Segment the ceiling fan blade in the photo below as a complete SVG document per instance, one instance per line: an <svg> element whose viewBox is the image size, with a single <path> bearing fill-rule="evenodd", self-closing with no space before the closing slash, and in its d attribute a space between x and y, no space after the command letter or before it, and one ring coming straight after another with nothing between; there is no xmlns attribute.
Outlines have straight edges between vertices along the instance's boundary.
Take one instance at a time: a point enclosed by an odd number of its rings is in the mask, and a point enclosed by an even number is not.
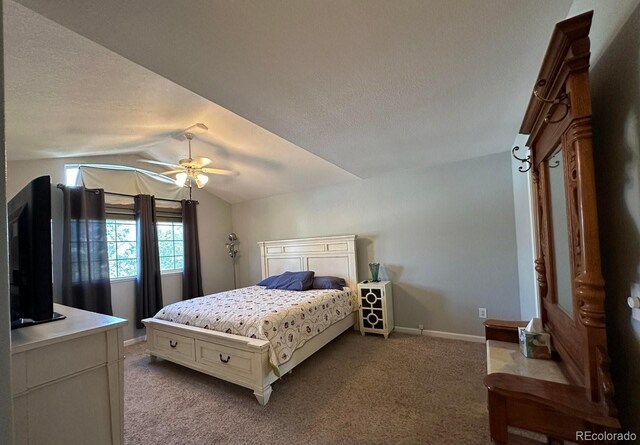
<svg viewBox="0 0 640 445"><path fill-rule="evenodd" d="M169 175L178 173L183 172L184 172L184 169L174 169L176 170L171 170L159 173L162 175Z"/></svg>
<svg viewBox="0 0 640 445"><path fill-rule="evenodd" d="M210 174L224 175L227 176L238 176L239 172L234 171L230 170L213 168L201 168L202 172Z"/></svg>
<svg viewBox="0 0 640 445"><path fill-rule="evenodd" d="M198 166L199 168L203 167L212 163L212 160L206 157L197 157L192 160L192 164L194 164Z"/></svg>
<svg viewBox="0 0 640 445"><path fill-rule="evenodd" d="M181 168L181 166L176 164L163 162L159 161L143 159L139 159L138 161L152 164L166 166L177 168Z"/></svg>

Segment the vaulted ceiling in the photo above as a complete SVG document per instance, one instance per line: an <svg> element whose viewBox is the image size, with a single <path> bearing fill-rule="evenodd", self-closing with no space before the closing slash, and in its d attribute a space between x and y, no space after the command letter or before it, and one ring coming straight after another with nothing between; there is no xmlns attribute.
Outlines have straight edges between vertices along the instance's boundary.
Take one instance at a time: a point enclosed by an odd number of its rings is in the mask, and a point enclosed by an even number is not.
<svg viewBox="0 0 640 445"><path fill-rule="evenodd" d="M187 142L179 137L181 131L197 122L205 123L211 128L206 132L197 132L193 144L193 155L211 157L214 167L235 169L241 173L237 178L211 175L207 189L228 202L236 202L352 180L355 176L212 102L15 3L5 2L5 90L7 156L9 160L19 160L65 157L74 162L76 158L97 155L138 153L140 157L172 162L187 157ZM156 168L147 164L148 169L160 171L168 169Z"/></svg>
<svg viewBox="0 0 640 445"><path fill-rule="evenodd" d="M161 160L175 160L177 140L168 145L155 139L202 120L211 128L201 142L216 155L221 167L238 168L242 176L211 184L213 192L232 202L315 186L506 151L515 137L554 23L565 18L572 1L438 0L284 0L204 1L112 0L19 0L21 4L88 39L68 35L58 42L46 33L65 34L35 23L5 24L10 56L13 32L32 42L12 41L20 51L7 60L8 81L17 81L24 101L45 101L38 111L24 104L17 119L23 127L34 115L36 121L52 120L47 141L23 141L9 128L11 108L7 112L7 138L25 142L14 156L29 157L55 154L74 141L107 150L145 151ZM75 71L74 81L40 85L34 94L24 90L55 70L61 78ZM80 116L70 116L76 100L87 102ZM47 61L34 65L20 60L29 58ZM93 112L89 110L92 94L98 97ZM64 109L65 122L59 122L58 108ZM119 110L126 118L110 121ZM66 133L56 146L56 132ZM78 54L88 50L90 44L95 54Z"/></svg>

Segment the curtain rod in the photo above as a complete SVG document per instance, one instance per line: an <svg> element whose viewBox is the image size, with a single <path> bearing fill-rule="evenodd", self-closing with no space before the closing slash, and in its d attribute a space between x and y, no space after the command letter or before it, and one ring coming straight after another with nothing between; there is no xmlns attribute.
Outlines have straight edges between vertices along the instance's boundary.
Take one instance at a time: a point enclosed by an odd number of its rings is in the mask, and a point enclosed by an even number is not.
<svg viewBox="0 0 640 445"><path fill-rule="evenodd" d="M104 191L105 194L124 197L135 198L136 195L132 195L128 194L113 192ZM172 202L181 203L182 200L169 199L165 198L155 198L155 200L160 201ZM56 185L59 189L63 189L66 185L60 183ZM187 201L191 201L197 204L199 204L199 202L194 200L185 200Z"/></svg>

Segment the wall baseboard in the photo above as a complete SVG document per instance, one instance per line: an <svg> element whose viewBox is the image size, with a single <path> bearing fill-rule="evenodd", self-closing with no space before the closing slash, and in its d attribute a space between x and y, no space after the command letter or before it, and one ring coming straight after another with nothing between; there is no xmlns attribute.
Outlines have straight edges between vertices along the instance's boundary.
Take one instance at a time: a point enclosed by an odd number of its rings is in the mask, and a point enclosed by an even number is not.
<svg viewBox="0 0 640 445"><path fill-rule="evenodd" d="M146 341L146 335L138 337L137 337L127 340L124 341L124 345L125 347L138 343Z"/></svg>
<svg viewBox="0 0 640 445"><path fill-rule="evenodd" d="M396 326L394 329L394 331L399 333L413 335L420 335L443 338L467 341L473 342L484 343L486 337L482 336L454 333L441 331L429 330L421 330L416 328L412 328Z"/></svg>

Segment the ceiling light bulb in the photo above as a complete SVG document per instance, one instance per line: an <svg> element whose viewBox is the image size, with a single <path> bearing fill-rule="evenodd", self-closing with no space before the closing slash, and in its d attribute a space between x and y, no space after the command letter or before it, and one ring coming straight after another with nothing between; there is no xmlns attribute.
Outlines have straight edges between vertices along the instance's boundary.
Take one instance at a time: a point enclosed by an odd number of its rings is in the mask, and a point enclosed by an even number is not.
<svg viewBox="0 0 640 445"><path fill-rule="evenodd" d="M200 173L197 176L198 187L201 188L205 185L206 185L209 179L205 174Z"/></svg>
<svg viewBox="0 0 640 445"><path fill-rule="evenodd" d="M183 187L184 187L185 184L188 176L187 173L183 172L176 174L176 182L178 186Z"/></svg>

